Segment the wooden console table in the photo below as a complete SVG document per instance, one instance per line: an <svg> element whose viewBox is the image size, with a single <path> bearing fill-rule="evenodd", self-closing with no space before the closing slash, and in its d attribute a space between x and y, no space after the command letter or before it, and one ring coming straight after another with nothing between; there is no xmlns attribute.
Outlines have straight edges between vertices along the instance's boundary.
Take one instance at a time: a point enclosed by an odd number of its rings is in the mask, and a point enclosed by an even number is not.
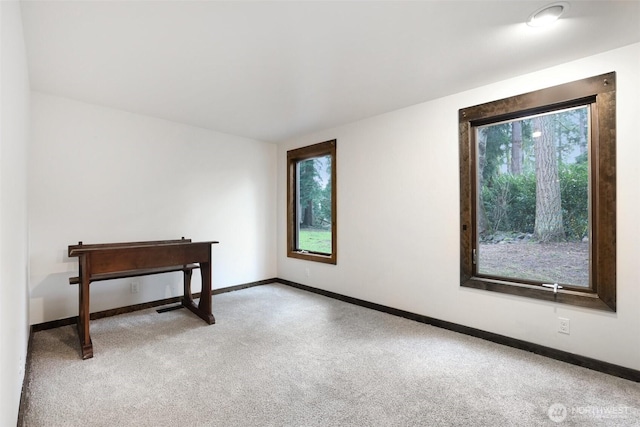
<svg viewBox="0 0 640 427"><path fill-rule="evenodd" d="M68 250L68 257L78 257L79 265L79 276L70 278L70 284L79 284L79 301L78 330L83 360L93 357L93 348L89 330L90 308L90 282L181 271L184 276L184 296L181 304L190 310L209 324L214 324L215 320L212 313L211 294L211 246L218 241L196 242L183 238L175 240L97 244L86 245L81 242L77 245L69 245ZM202 280L202 288L198 306L193 300L191 292L191 275L194 268L200 268Z"/></svg>

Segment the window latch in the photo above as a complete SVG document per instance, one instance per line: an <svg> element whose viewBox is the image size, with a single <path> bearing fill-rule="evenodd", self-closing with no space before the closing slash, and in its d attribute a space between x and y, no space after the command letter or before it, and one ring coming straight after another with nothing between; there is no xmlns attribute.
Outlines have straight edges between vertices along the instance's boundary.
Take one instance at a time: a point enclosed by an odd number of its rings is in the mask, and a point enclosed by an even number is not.
<svg viewBox="0 0 640 427"><path fill-rule="evenodd" d="M558 289L560 289L564 288L556 283L553 284L542 284L543 288L544 287L552 288L554 290L554 294L557 294Z"/></svg>
<svg viewBox="0 0 640 427"><path fill-rule="evenodd" d="M472 261L474 265L477 264L477 256L476 249L473 249L472 256Z"/></svg>

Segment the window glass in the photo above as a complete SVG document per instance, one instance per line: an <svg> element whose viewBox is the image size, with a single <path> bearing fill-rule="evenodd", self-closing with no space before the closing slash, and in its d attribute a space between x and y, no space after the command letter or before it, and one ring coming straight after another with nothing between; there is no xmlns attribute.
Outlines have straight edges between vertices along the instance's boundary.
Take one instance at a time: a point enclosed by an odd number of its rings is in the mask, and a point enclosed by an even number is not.
<svg viewBox="0 0 640 427"><path fill-rule="evenodd" d="M332 231L331 156L326 155L298 161L296 165L297 193L297 250L301 250L323 254L332 254Z"/></svg>
<svg viewBox="0 0 640 427"><path fill-rule="evenodd" d="M556 283L568 286L589 287L590 256L589 179L589 107L581 106L573 108L476 127L477 179L477 199L476 219L478 226L478 241L476 257L478 275L517 279L524 282Z"/></svg>

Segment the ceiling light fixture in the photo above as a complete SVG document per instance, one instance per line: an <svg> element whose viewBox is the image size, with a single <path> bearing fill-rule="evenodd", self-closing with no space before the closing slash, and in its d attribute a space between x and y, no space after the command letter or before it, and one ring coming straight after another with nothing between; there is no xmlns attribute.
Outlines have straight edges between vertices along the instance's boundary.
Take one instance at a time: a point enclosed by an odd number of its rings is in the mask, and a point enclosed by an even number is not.
<svg viewBox="0 0 640 427"><path fill-rule="evenodd" d="M548 26L560 18L560 17L569 7L569 3L563 2L557 2L543 7L537 10L530 15L527 21L527 25L534 27Z"/></svg>

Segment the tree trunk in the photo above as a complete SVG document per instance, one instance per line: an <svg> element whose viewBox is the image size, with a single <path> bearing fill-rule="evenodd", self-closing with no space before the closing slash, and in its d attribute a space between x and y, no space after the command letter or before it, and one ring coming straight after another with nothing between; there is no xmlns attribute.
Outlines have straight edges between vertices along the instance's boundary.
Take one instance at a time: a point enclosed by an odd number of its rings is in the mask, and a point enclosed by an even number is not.
<svg viewBox="0 0 640 427"><path fill-rule="evenodd" d="M534 118L533 123L535 129L541 131L541 135L535 141L536 179L536 210L534 232L537 239L542 242L557 241L564 240L565 235L563 227L561 202L560 185L558 173L557 154L553 138L552 117L548 115Z"/></svg>
<svg viewBox="0 0 640 427"><path fill-rule="evenodd" d="M522 174L523 155L522 146L522 121L513 121L512 124L512 139L511 143L512 147L511 164L511 173L514 175L518 175Z"/></svg>
<svg viewBox="0 0 640 427"><path fill-rule="evenodd" d="M588 146L588 131L589 127L587 123L587 115L586 111L583 113L579 114L579 123L580 129L584 131L581 133L580 144L580 154L584 156L586 155Z"/></svg>
<svg viewBox="0 0 640 427"><path fill-rule="evenodd" d="M312 204L313 206L312 200L308 200L306 204L307 205L303 207L303 216L302 225L308 227L312 227L313 225L313 213Z"/></svg>

